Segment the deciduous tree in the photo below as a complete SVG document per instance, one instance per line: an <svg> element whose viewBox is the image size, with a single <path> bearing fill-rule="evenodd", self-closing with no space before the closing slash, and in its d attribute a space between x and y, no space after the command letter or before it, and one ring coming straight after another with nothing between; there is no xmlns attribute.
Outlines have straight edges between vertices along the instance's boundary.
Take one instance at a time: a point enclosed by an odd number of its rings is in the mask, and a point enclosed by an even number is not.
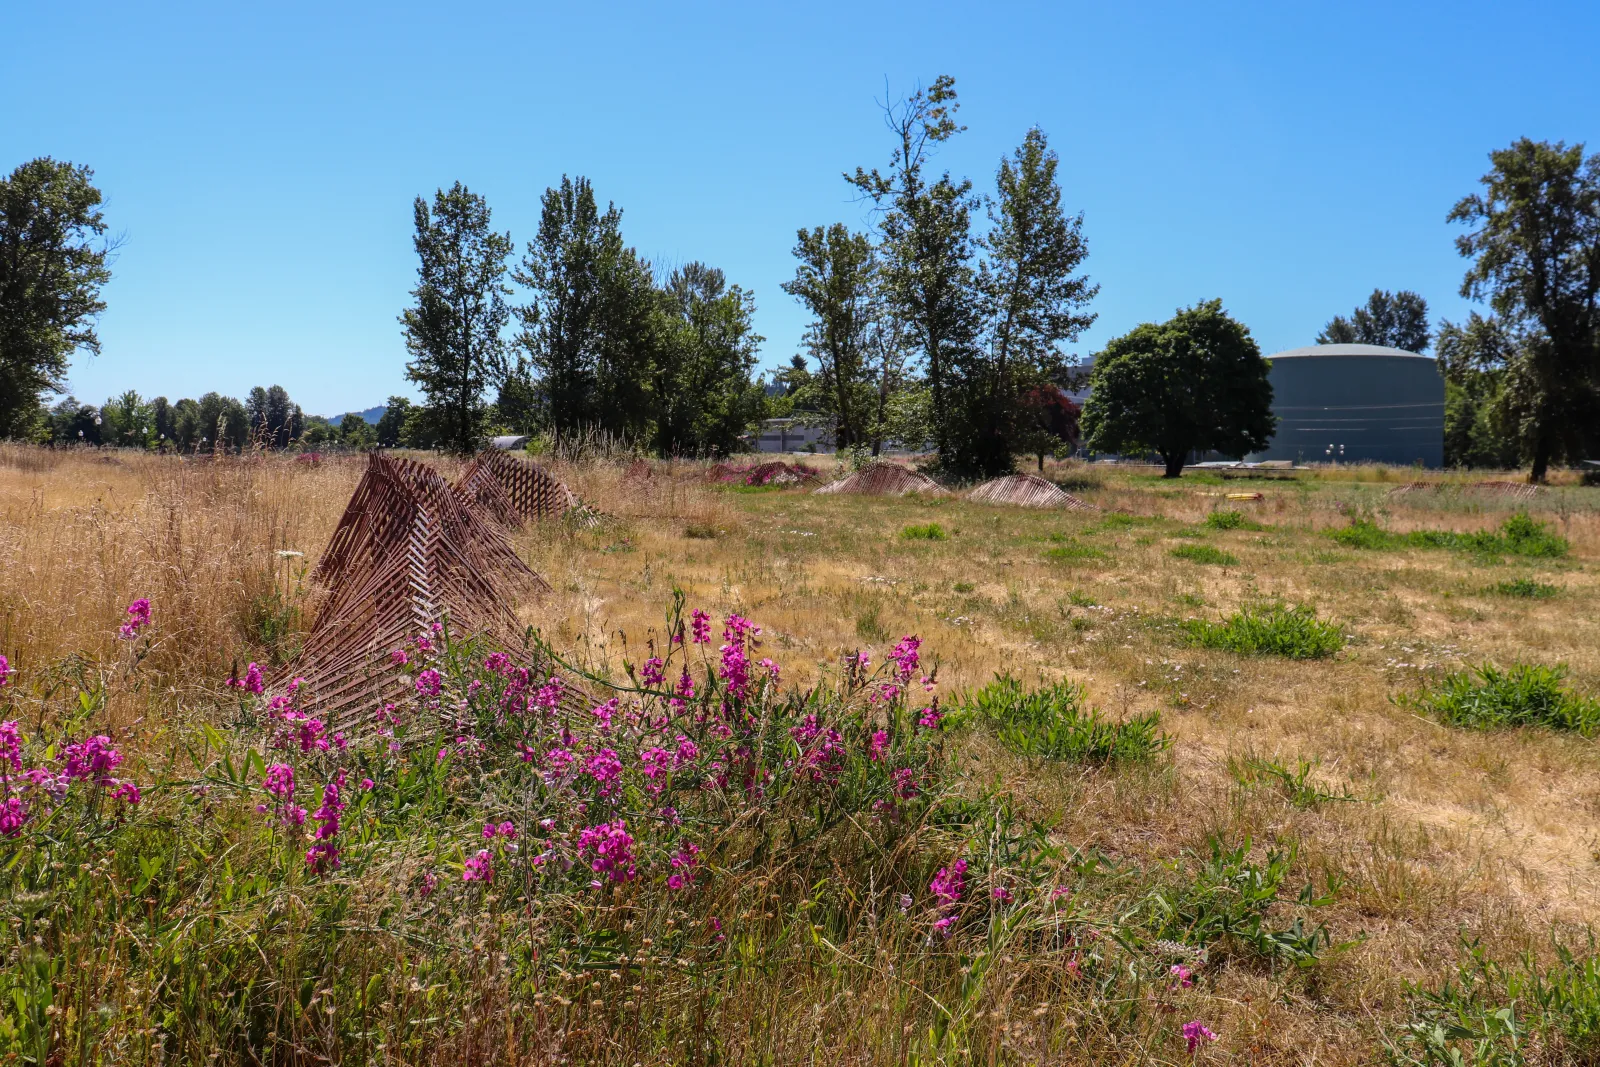
<svg viewBox="0 0 1600 1067"><path fill-rule="evenodd" d="M1408 289L1393 293L1380 289L1375 289L1364 306L1356 308L1349 319L1337 315L1329 321L1317 338L1317 344L1365 344L1391 347L1420 354L1427 351L1431 338L1426 299Z"/></svg>
<svg viewBox="0 0 1600 1067"><path fill-rule="evenodd" d="M1166 478L1179 477L1190 452L1214 450L1233 457L1264 448L1272 436L1277 422L1271 411L1272 389L1268 379L1269 365L1246 328L1225 313L1219 299L1181 310L1164 324L1144 324L1114 340L1097 356L1090 381L1092 391L1081 415L1086 444L1094 450L1119 453L1155 452L1163 458Z"/></svg>

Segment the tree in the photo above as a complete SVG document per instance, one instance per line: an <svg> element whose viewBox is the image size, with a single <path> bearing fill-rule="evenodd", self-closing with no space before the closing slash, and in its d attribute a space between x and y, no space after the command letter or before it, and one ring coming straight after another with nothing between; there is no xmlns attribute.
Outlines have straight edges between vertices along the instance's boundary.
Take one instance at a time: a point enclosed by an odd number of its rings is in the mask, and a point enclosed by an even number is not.
<svg viewBox="0 0 1600 1067"><path fill-rule="evenodd" d="M959 106L952 77L944 74L903 101L883 106L885 121L896 141L887 173L859 168L845 179L882 211L879 226L886 296L920 353L930 398L931 430L942 463L950 464L961 416L955 397L957 364L976 342L978 322L970 230L972 205L970 180L954 181L948 173L929 183L923 173L933 149L964 129L954 119Z"/></svg>
<svg viewBox="0 0 1600 1067"><path fill-rule="evenodd" d="M18 166L0 185L0 437L24 433L36 417L42 394L63 389L70 356L81 349L97 355L101 348L93 322L105 306L99 292L111 276L108 264L114 246L102 238L107 227L99 207L102 198L89 168L42 157Z"/></svg>
<svg viewBox="0 0 1600 1067"><path fill-rule="evenodd" d="M48 429L50 443L55 446L78 444L98 445L101 441L102 419L94 405L80 403L75 397L69 395L50 408Z"/></svg>
<svg viewBox="0 0 1600 1067"><path fill-rule="evenodd" d="M1059 160L1041 129L1032 128L1010 159L1002 159L997 175L997 197L989 212L993 227L982 243L989 254L976 279L985 323L983 343L964 353L959 363L965 413L959 438L954 442L954 467L988 475L1010 472L1015 451L1040 451L1041 392L1051 392L1064 375L1065 361L1059 343L1076 339L1096 318L1082 310L1099 290L1076 272L1088 253L1082 234L1082 215L1068 218L1061 208L1061 190L1056 176Z"/></svg>
<svg viewBox="0 0 1600 1067"><path fill-rule="evenodd" d="M107 400L99 410L103 421L101 437L104 443L111 446L143 448L149 439L154 436L152 412L149 404L135 390L128 390L116 397Z"/></svg>
<svg viewBox="0 0 1600 1067"><path fill-rule="evenodd" d="M760 417L764 399L762 389L751 379L762 337L753 331L754 297L738 285L728 286L723 272L693 261L669 274L659 295L660 339L652 389L656 400L655 447L663 455L720 455L736 449L739 437Z"/></svg>
<svg viewBox="0 0 1600 1067"><path fill-rule="evenodd" d="M250 418L244 406L235 398L223 396L215 392L208 392L198 399L197 426L200 439L200 451L239 451L249 442L251 433Z"/></svg>
<svg viewBox="0 0 1600 1067"><path fill-rule="evenodd" d="M1190 452L1212 450L1235 457L1266 447L1276 428L1267 363L1247 329L1225 313L1219 299L1183 309L1164 324L1144 324L1114 340L1097 356L1090 380L1091 392L1081 416L1086 445L1094 450L1119 453L1153 451L1163 457L1166 478L1179 477Z"/></svg>
<svg viewBox="0 0 1600 1067"><path fill-rule="evenodd" d="M1393 293L1375 288L1364 307L1354 309L1350 320L1338 315L1329 321L1317 338L1317 344L1364 344L1385 346L1417 353L1426 352L1431 339L1426 299L1408 289Z"/></svg>
<svg viewBox="0 0 1600 1067"><path fill-rule="evenodd" d="M1487 300L1498 319L1523 335L1507 363L1499 410L1531 461L1530 482L1544 481L1550 463L1579 453L1600 408L1600 196L1600 155L1584 157L1584 146L1522 140L1490 154L1492 170L1480 179L1485 191L1465 197L1454 206L1447 219L1476 228L1455 240L1459 253L1474 260L1463 281L1462 296Z"/></svg>
<svg viewBox="0 0 1600 1067"><path fill-rule="evenodd" d="M387 401L387 405L376 426L376 442L380 447L391 448L400 446L407 416L412 406L408 398L401 396L390 396Z"/></svg>
<svg viewBox="0 0 1600 1067"><path fill-rule="evenodd" d="M1472 312L1464 325L1442 322L1438 339L1438 360L1446 388L1444 427L1444 460L1447 467L1500 468L1515 467L1519 461L1518 442L1506 432L1501 404L1507 365L1513 359L1517 340L1497 319Z"/></svg>
<svg viewBox="0 0 1600 1067"><path fill-rule="evenodd" d="M277 384L269 388L253 387L244 404L249 417L252 434L262 447L277 449L287 448L292 441L301 436L304 430L305 418L300 406L293 403L285 389Z"/></svg>
<svg viewBox="0 0 1600 1067"><path fill-rule="evenodd" d="M644 432L650 420L650 351L647 339L653 302L649 269L623 241L620 229L621 211L612 203L600 214L589 179L563 177L561 185L543 193L540 226L513 278L533 291L530 303L515 310L523 326L516 339L538 381L524 393L526 369L520 366L509 374L498 405L514 415L531 402L536 422L563 432L590 425L624 435Z"/></svg>
<svg viewBox="0 0 1600 1067"><path fill-rule="evenodd" d="M347 413L341 418L338 428L338 442L349 449L364 451L375 447L377 443L376 429L357 413Z"/></svg>
<svg viewBox="0 0 1600 1067"><path fill-rule="evenodd" d="M872 410L867 348L875 312L876 262L870 238L851 232L842 224L799 231L793 253L799 261L794 278L781 286L813 315L802 340L818 367L815 386L820 412L832 421L837 448L844 449L859 445L869 436L866 424Z"/></svg>
<svg viewBox="0 0 1600 1067"><path fill-rule="evenodd" d="M424 393L447 447L463 452L475 448L484 411L483 394L496 375L503 372L501 332L510 316L504 298L510 291L503 281L512 247L510 234L494 233L487 201L456 182L449 191L437 190L432 207L420 196L414 201L414 246L419 259L418 286L411 292L417 303L401 314L406 347L413 358L407 365L407 375Z"/></svg>
<svg viewBox="0 0 1600 1067"><path fill-rule="evenodd" d="M176 418L174 408L165 396L160 396L151 401L150 406L153 434L157 447L164 450L176 445Z"/></svg>
<svg viewBox="0 0 1600 1067"><path fill-rule="evenodd" d="M191 451L198 443L201 435L200 424L200 407L197 401L191 398L182 398L173 405L173 427L172 438L176 448L182 451Z"/></svg>

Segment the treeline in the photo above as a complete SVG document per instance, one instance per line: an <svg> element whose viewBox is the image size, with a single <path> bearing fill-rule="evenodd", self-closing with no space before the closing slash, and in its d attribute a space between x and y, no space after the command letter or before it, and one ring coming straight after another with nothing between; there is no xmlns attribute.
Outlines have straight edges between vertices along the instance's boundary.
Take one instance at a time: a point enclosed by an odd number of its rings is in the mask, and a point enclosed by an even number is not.
<svg viewBox="0 0 1600 1067"><path fill-rule="evenodd" d="M378 431L356 414L345 415L339 423L305 414L281 386L254 387L244 401L215 392L171 402L165 397L146 399L131 389L97 407L69 396L41 411L32 424L32 439L57 446L78 444L188 452L237 452L249 448L279 449L336 446L360 449L378 444Z"/></svg>

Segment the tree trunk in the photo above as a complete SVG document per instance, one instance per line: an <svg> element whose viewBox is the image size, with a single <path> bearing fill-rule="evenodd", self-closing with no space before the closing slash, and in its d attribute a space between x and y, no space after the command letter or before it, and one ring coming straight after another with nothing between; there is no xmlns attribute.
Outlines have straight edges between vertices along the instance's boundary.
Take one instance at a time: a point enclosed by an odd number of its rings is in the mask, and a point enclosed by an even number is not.
<svg viewBox="0 0 1600 1067"><path fill-rule="evenodd" d="M1541 436L1534 449L1529 477L1530 484L1542 484L1546 479L1552 450L1547 440Z"/></svg>
<svg viewBox="0 0 1600 1067"><path fill-rule="evenodd" d="M1044 472L1044 452L1037 453L1038 463L1038 471L1041 476Z"/></svg>
<svg viewBox="0 0 1600 1067"><path fill-rule="evenodd" d="M1187 453L1183 452L1163 455L1165 466L1164 478L1177 478L1181 477Z"/></svg>

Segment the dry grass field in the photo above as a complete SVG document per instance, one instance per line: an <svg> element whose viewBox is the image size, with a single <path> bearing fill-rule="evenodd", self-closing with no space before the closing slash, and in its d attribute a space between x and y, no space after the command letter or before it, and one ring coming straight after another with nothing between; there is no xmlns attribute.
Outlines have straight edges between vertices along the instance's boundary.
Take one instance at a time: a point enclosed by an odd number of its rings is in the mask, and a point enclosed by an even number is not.
<svg viewBox="0 0 1600 1067"><path fill-rule="evenodd" d="M675 589L718 619L731 611L758 623L789 684L828 678L857 649L880 663L901 635L915 633L948 701L1009 673L1030 688L1073 681L1114 721L1155 713L1171 744L1149 759L1108 765L1029 757L971 722L949 731L952 794L1005 796L1017 823L1039 826L1045 854L1072 871L1079 933L1107 945L1105 978L1081 981L1078 950L1039 944L992 924L984 948L933 965L937 938L882 932L877 910L843 941L806 912L821 896L752 866L738 897L740 926L712 978L696 978L699 1045L684 1038L689 977L641 977L624 1011L622 979L602 1002L563 986L535 1003L482 975L436 1000L382 1004L384 1014L434 1019L421 1042L369 1041L323 1031L354 1008L328 994L327 1017L244 1038L188 1028L189 997L229 999L229 978L202 992L140 975L127 943L209 936L231 904L200 921L192 888L162 935L155 905L74 924L67 896L0 903L13 934L5 966L43 968L55 999L33 1023L18 978L0 1032L0 1062L203 1062L310 1062L1147 1063L1355 1064L1386 1061L1486 1063L1600 1062L1600 982L1579 980L1537 1023L1528 986L1482 986L1483 1001L1429 1001L1478 953L1510 974L1568 975L1593 953L1589 931L1600 919L1600 756L1592 736L1537 727L1464 730L1406 700L1471 665L1564 664L1576 693L1600 696L1600 489L1558 484L1522 501L1463 475L1426 475L1431 488L1396 494L1413 472L1337 468L1290 480L1161 479L1140 468L1066 464L1047 473L1100 511L1047 512L971 504L957 496L888 499L718 485L696 463L552 463L578 495L611 517L593 530L555 524L517 533L516 548L554 591L518 610L556 649L601 675L640 661ZM318 604L308 576L362 471L360 457L194 460L116 452L52 453L4 445L0 460L0 648L17 672L0 710L42 737L61 724L61 691L94 691L76 731L110 735L146 781L168 782L201 728L238 729L222 684L248 662L284 663ZM1156 911L1213 858L1213 846L1246 850L1253 873L1220 875L1236 896L1279 853L1285 910L1327 934L1310 959L1237 948L1235 930L1196 951L1197 982L1167 982ZM1273 602L1308 607L1343 634L1343 648L1319 659L1246 654L1197 646L1186 626ZM1571 545L1567 553L1531 556L1406 540L1409 531L1493 532L1522 510ZM146 643L117 640L126 605L147 596L155 616ZM1443 1013L1466 1020L1432 1046L1405 1028ZM1370 519L1390 540L1368 547L1330 534ZM155 788L131 821L174 819ZM463 942L488 959L505 943L466 931ZM1521 990L1509 1040L1492 1019ZM1218 1037L1185 1044L1178 1027L1193 1019ZM495 936L539 940L538 928L511 925ZM0 867L25 846L0 838ZM266 927L246 933L272 952Z"/></svg>

